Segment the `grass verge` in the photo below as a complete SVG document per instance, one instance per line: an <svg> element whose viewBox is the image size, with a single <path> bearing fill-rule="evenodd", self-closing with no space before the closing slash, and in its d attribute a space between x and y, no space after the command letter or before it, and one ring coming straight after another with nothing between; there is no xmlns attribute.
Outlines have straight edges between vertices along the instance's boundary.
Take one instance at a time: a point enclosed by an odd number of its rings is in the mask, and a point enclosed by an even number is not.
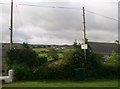
<svg viewBox="0 0 120 89"><path fill-rule="evenodd" d="M60 80L45 80L43 81L26 81L14 82L10 84L3 84L3 87L118 87L118 81L116 80L95 80L89 81L91 80L85 81L74 81Z"/></svg>

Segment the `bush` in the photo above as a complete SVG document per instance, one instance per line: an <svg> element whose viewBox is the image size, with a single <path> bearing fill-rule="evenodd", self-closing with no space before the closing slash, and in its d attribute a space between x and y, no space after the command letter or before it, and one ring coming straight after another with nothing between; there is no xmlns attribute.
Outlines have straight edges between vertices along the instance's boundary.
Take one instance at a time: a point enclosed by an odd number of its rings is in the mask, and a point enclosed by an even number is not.
<svg viewBox="0 0 120 89"><path fill-rule="evenodd" d="M113 78L117 78L118 80L118 68L114 66L112 66L105 65L101 67L103 68L101 69L103 70L99 71L99 76L101 76L103 78L111 78L109 79Z"/></svg>
<svg viewBox="0 0 120 89"><path fill-rule="evenodd" d="M12 65L12 69L14 70L14 81L17 81L20 80L18 81L23 80L37 80L42 78L39 78L43 76L40 76L41 72L40 69L41 71L40 67L41 65L46 63L47 62L47 58L45 57L38 57L37 60L38 58L38 63L36 67L32 68L29 67L29 66L22 64L16 64Z"/></svg>
<svg viewBox="0 0 120 89"><path fill-rule="evenodd" d="M87 74L88 78L117 78L118 76L118 66L109 65L107 64L108 65L104 64L105 59L103 55L102 54L94 53L90 54L92 55L88 55L87 60Z"/></svg>
<svg viewBox="0 0 120 89"><path fill-rule="evenodd" d="M37 80L38 78L38 80L41 79L72 79L73 77L73 71L71 71L71 68L65 65L55 66L54 64L51 66L49 67L48 65L50 64L45 64L44 66L40 66L34 73L34 77L35 75Z"/></svg>
<svg viewBox="0 0 120 89"><path fill-rule="evenodd" d="M25 48L29 49L30 48L28 43L23 42L22 46Z"/></svg>
<svg viewBox="0 0 120 89"><path fill-rule="evenodd" d="M33 78L32 76L32 72L30 68L28 66L19 64L16 64L12 66L12 68L14 71L14 78L13 76L14 80L14 81L23 80L29 80Z"/></svg>
<svg viewBox="0 0 120 89"><path fill-rule="evenodd" d="M80 46L81 45L78 45L74 44L74 47L71 49L67 51L63 54L63 59L61 60L51 62L47 62L47 58L45 57L39 57L35 52L30 49L14 49L10 50L7 54L7 62L14 70L14 76L15 80L29 80L33 79L37 80L44 79L73 79L74 77L74 69L77 68L86 68L87 70L86 72L87 78L110 78L114 77L114 79L117 75L117 70L115 66L105 65L103 65L103 61L105 60L101 54L93 53L89 46L86 52L87 56L86 57L86 62L84 58L84 53ZM51 56L53 52L54 55L56 55L55 51L54 51L50 52Z"/></svg>
<svg viewBox="0 0 120 89"><path fill-rule="evenodd" d="M83 51L80 47L80 45L74 45L74 48L73 49L68 51L64 53L64 59L66 63L67 67L68 65L70 69L71 67L71 71L74 72L74 69L77 68L86 68L86 77L89 78L100 78L105 76L102 76L103 69L102 64L103 66L103 61L105 60L102 54L94 53L90 47L89 45L88 48L86 51L86 60L85 62L84 55L84 49ZM105 74L105 71L104 72Z"/></svg>
<svg viewBox="0 0 120 89"><path fill-rule="evenodd" d="M83 54L81 50L70 50L66 52L65 52L63 56L64 56L63 58L65 61L67 65L68 63L71 67L75 68L82 67L80 68L84 67L84 58Z"/></svg>
<svg viewBox="0 0 120 89"><path fill-rule="evenodd" d="M46 63L47 61L47 57L42 56L38 56L37 59L38 63L38 67L39 66Z"/></svg>
<svg viewBox="0 0 120 89"><path fill-rule="evenodd" d="M107 65L116 66L116 67L119 66L118 63L120 59L120 57L117 53L113 51L111 56L107 59L106 63Z"/></svg>
<svg viewBox="0 0 120 89"><path fill-rule="evenodd" d="M30 49L11 49L13 50L9 50L7 53L7 61L6 59L7 64L11 66L15 64L21 64L29 66L31 68L35 67L37 63L37 58L36 60L37 54L35 53L36 52Z"/></svg>
<svg viewBox="0 0 120 89"><path fill-rule="evenodd" d="M13 68L14 72L14 80L25 80L38 79L38 76L34 76L34 75L37 70L41 65L46 63L47 62L47 58L45 57L40 57L35 53L36 52L30 49L11 49L13 50L9 50L7 53L7 59L6 61L8 66L8 70L9 68Z"/></svg>
<svg viewBox="0 0 120 89"><path fill-rule="evenodd" d="M100 75L101 73L100 72L102 69L102 63L103 65L102 61L104 60L103 55L96 53L90 52L92 53L87 52L87 59L86 64L87 72L86 70L88 79L90 77L97 78L102 77Z"/></svg>
<svg viewBox="0 0 120 89"><path fill-rule="evenodd" d="M84 60L83 53L79 46L74 46L76 47L64 53L64 59L48 63L43 66L39 67L35 72L35 74L37 77L38 75L40 79L73 79L74 77L74 69L80 67L84 67ZM58 62L61 61L63 62Z"/></svg>

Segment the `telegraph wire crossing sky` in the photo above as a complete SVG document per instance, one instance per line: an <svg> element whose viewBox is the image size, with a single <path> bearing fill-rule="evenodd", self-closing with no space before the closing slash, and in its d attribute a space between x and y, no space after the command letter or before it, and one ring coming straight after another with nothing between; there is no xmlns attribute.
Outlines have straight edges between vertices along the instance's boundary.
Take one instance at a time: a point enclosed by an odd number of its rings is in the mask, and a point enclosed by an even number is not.
<svg viewBox="0 0 120 89"><path fill-rule="evenodd" d="M85 0L85 2L84 3L80 1L78 2L69 1L59 2L50 2L47 0L47 2L43 2L42 0L36 0L34 1L30 0L29 2L26 0L18 0L20 1L14 0L14 15L13 42L17 43L21 43L25 42L33 44L73 44L73 43L75 39L79 41L80 42L82 42L83 37L82 16L82 8L84 5L86 12L86 22L87 38L92 42L114 42L117 38L118 40L118 1L116 0L111 0L110 2L107 0ZM6 1L2 0L0 4L0 8L2 8L2 10L0 14L0 18L3 18L0 22L2 30L2 42L9 42L9 38L10 14L10 2L11 1L7 0Z"/></svg>

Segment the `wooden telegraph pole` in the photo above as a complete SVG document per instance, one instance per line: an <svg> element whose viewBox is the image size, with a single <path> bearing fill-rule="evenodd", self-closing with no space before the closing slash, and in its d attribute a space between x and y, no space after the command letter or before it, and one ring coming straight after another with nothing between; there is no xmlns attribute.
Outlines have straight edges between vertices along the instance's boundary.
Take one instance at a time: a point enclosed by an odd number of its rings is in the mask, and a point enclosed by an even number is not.
<svg viewBox="0 0 120 89"><path fill-rule="evenodd" d="M11 12L10 21L10 49L12 49L13 39L12 40L13 36L13 0L11 0L11 7L10 14Z"/></svg>
<svg viewBox="0 0 120 89"><path fill-rule="evenodd" d="M86 55L87 43L86 30L86 26L85 22L86 24L85 19L85 10L83 6L83 34L84 32L83 39L83 46L84 52L85 64L86 62Z"/></svg>

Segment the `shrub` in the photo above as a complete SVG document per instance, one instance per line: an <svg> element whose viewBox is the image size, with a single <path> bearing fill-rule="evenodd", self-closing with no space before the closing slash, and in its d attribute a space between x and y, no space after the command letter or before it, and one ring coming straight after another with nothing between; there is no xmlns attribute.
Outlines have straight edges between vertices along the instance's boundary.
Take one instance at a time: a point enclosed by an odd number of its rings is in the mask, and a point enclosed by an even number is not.
<svg viewBox="0 0 120 89"><path fill-rule="evenodd" d="M23 42L22 46L25 48L29 49L30 48L28 43Z"/></svg>
<svg viewBox="0 0 120 89"><path fill-rule="evenodd" d="M9 68L13 68L14 72L14 80L25 80L38 79L37 77L39 76L34 76L35 72L41 65L46 63L47 62L47 58L45 57L40 57L35 53L36 52L30 49L11 49L13 50L9 50L7 53L7 64Z"/></svg>
<svg viewBox="0 0 120 89"><path fill-rule="evenodd" d="M118 78L120 73L119 71L120 65L119 67L119 62L120 56L116 53L113 51L111 56L107 58L106 62L105 63L102 67L101 77L102 76L106 78Z"/></svg>
<svg viewBox="0 0 120 89"><path fill-rule="evenodd" d="M71 68L66 65L62 65L58 66L59 65L55 66L54 64L51 66L49 67L48 65L50 64L45 64L44 66L40 66L34 73L34 77L35 75L37 80L38 78L38 80L41 79L72 79L73 75L72 76L73 72L74 71L71 71Z"/></svg>
<svg viewBox="0 0 120 89"><path fill-rule="evenodd" d="M14 81L21 80L29 80L33 78L32 76L32 72L30 68L28 66L19 64L14 64L12 67L12 68L14 71L14 78L13 76L14 80Z"/></svg>
<svg viewBox="0 0 120 89"><path fill-rule="evenodd" d="M10 50L7 54L7 63L11 66L12 66L15 72L14 71L14 76L15 80L29 80L33 79L37 80L42 79L73 79L74 77L74 69L77 68L85 68L87 69L86 73L88 78L108 78L115 77L117 74L117 70L115 66L102 65L104 60L103 55L95 53L94 54L90 47L89 46L86 52L87 56L86 57L86 62L84 58L84 53L80 46L81 45L74 44L74 47L71 49L67 51L63 54L63 58L64 59L51 62L47 62L47 58L42 56L43 57L39 57L35 52L30 49L14 49ZM50 52L54 59L54 56L52 55L56 55L55 51Z"/></svg>
<svg viewBox="0 0 120 89"><path fill-rule="evenodd" d="M117 53L113 51L111 56L107 59L106 64L109 65L114 66L118 66L118 61L119 63L118 59L119 61L120 57Z"/></svg>
<svg viewBox="0 0 120 89"><path fill-rule="evenodd" d="M118 68L116 66L104 65L102 66L102 70L98 72L101 73L98 75L103 77L101 78L118 78Z"/></svg>
<svg viewBox="0 0 120 89"><path fill-rule="evenodd" d="M30 49L11 49L13 50L9 50L7 53L7 60L6 60L8 65L11 65L9 66L16 64L21 64L29 66L30 68L34 68L32 67L36 66L37 62L37 58L36 60L37 54L35 53L36 52Z"/></svg>
<svg viewBox="0 0 120 89"><path fill-rule="evenodd" d="M102 54L94 53L90 47L89 45L88 48L86 51L86 60L85 62L84 53L84 49L83 51L80 47L80 45L75 45L74 43L74 47L73 49L68 51L64 53L64 59L66 63L67 67L68 65L70 69L71 67L71 71L74 72L74 69L77 68L86 68L86 77L91 78L89 77L96 78L101 78L102 76L103 75L99 75L101 74L100 71L102 71L103 67L102 68L103 61L106 59L104 59Z"/></svg>
<svg viewBox="0 0 120 89"><path fill-rule="evenodd" d="M87 52L87 57L86 64L85 64L87 69L86 73L87 71L87 77L91 77L96 78L102 77L100 75L101 73L100 72L102 69L102 63L103 65L102 61L104 60L103 55L96 53L90 52L92 53Z"/></svg>
<svg viewBox="0 0 120 89"><path fill-rule="evenodd" d="M37 59L38 63L38 67L39 66L46 63L47 61L47 57L42 56L38 56Z"/></svg>
<svg viewBox="0 0 120 89"><path fill-rule="evenodd" d="M63 59L65 60L66 64L68 64L74 68L83 67L84 67L84 59L83 54L81 50L70 50L66 52L65 51Z"/></svg>

